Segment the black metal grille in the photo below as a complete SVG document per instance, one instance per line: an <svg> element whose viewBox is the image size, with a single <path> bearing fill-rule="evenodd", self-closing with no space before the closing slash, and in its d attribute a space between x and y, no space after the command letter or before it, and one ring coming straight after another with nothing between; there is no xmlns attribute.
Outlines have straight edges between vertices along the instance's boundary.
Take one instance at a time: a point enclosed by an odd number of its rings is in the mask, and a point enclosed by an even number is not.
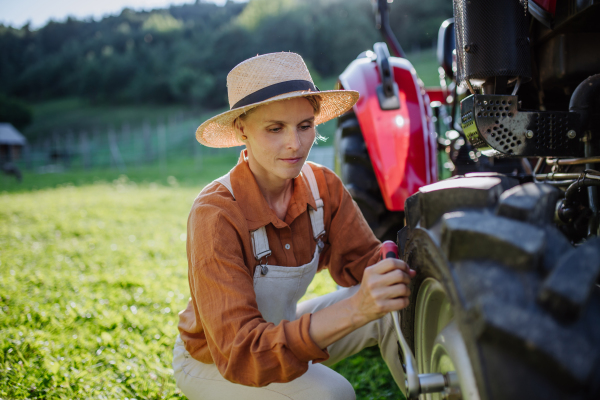
<svg viewBox="0 0 600 400"><path fill-rule="evenodd" d="M454 0L454 5L456 44L458 63L458 81L463 82L467 79L484 79L497 76L531 78L529 41L528 36L528 17L526 13L526 6L521 0Z"/></svg>
<svg viewBox="0 0 600 400"><path fill-rule="evenodd" d="M550 111L527 111L519 110L517 106L518 96L500 95L475 95L468 97L461 102L462 127L470 142L487 155L492 155L489 150L505 155L575 157L583 156L582 133L579 120L579 114L572 112Z"/></svg>
<svg viewBox="0 0 600 400"><path fill-rule="evenodd" d="M573 124L573 122L568 114L543 114L539 113L534 115L535 127L537 133L535 143L536 149L548 148L554 150L570 146L572 142L568 137L567 133Z"/></svg>

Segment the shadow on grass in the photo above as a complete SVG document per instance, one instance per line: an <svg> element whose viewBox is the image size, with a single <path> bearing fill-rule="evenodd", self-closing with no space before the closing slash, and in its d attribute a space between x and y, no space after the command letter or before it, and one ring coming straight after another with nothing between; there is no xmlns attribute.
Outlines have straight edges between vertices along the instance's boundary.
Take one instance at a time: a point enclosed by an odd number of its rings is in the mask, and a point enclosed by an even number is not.
<svg viewBox="0 0 600 400"><path fill-rule="evenodd" d="M381 357L379 347L375 346L364 349L356 355L347 358L335 364L332 368L350 381L355 390L357 399L381 400L386 399L394 399L399 400L405 398L400 390L395 383L386 365Z"/></svg>

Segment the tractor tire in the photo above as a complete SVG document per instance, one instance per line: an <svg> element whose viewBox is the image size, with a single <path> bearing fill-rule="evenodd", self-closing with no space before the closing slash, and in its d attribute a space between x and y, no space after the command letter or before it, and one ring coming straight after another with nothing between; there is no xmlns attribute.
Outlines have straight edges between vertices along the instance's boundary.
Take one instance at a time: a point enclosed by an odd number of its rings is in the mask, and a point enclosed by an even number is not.
<svg viewBox="0 0 600 400"><path fill-rule="evenodd" d="M596 283L600 274L600 238L593 237L575 248L553 224L554 209L561 192L550 185L534 183L519 184L512 178L492 173L475 173L462 177L453 178L423 187L406 201L407 226L398 233L398 245L403 259L418 273L411 283L410 305L400 313L402 330L414 353L420 373L456 371L461 387L459 394L426 394L426 399L479 399L483 400L554 399L600 399L600 288Z"/></svg>
<svg viewBox="0 0 600 400"><path fill-rule="evenodd" d="M380 190L356 115L350 111L338 119L338 125L335 138L335 171L338 175L353 198L377 238L382 241L389 240L395 240L398 230L404 226L404 213L391 211L387 209Z"/></svg>

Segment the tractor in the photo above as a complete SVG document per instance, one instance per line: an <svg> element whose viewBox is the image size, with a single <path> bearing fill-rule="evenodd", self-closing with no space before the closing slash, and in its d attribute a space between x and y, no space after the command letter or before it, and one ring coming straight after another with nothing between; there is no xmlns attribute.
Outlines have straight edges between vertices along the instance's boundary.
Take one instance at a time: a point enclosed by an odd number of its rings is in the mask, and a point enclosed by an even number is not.
<svg viewBox="0 0 600 400"><path fill-rule="evenodd" d="M600 0L453 0L454 17L442 23L437 41L441 87L425 89L395 37L389 22L389 0L373 0L377 24L385 40L359 55L339 77L338 88L358 91L362 95L352 111L339 118L335 141L335 167L378 239L394 239L400 255L418 274L411 284L410 304L395 320L406 377L406 398L449 399L600 399L600 193L600 16ZM441 158L453 171L450 177L439 181Z"/></svg>

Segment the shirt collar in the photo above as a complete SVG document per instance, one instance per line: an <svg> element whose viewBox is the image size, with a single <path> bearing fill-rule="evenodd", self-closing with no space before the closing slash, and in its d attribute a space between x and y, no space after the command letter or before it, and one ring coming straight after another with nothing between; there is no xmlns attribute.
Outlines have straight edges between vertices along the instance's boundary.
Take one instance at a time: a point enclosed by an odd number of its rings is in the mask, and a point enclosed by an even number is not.
<svg viewBox="0 0 600 400"><path fill-rule="evenodd" d="M248 223L249 230L253 231L271 223L277 228L283 228L290 225L295 218L307 211L308 204L316 210L316 204L309 187L302 173L293 180L293 193L288 206L287 214L284 221L280 220L270 208L258 186L255 178L249 167L247 159L247 149L241 151L238 163L231 171L231 183L236 200L242 211Z"/></svg>

